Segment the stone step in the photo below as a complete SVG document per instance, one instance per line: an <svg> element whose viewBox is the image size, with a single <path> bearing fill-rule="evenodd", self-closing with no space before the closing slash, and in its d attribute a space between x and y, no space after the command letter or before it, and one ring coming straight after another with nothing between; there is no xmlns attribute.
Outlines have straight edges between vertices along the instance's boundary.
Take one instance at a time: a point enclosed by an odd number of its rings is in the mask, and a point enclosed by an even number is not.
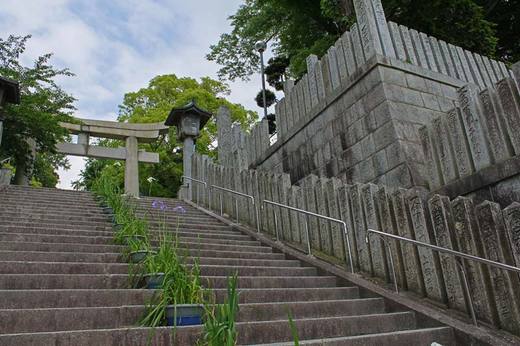
<svg viewBox="0 0 520 346"><path fill-rule="evenodd" d="M108 245L113 243L113 237L91 236L62 235L39 233L24 233L4 232L0 232L0 242L30 242L53 243L61 243L94 244Z"/></svg>
<svg viewBox="0 0 520 346"><path fill-rule="evenodd" d="M140 305L152 296L154 290L134 289L53 289L37 289L33 290L0 290L0 309L33 309L80 307L96 307L130 305ZM311 301L349 299L359 299L359 289L355 287L325 287L323 288L283 288L239 289L239 299L241 304L252 303L284 302L301 301ZM227 296L227 288L214 290L217 300L221 303Z"/></svg>
<svg viewBox="0 0 520 346"><path fill-rule="evenodd" d="M116 231L111 227L107 227L106 230L86 230L81 227L74 228L70 225L61 227L51 228L45 226L41 227L37 224L31 225L20 225L0 226L0 231L3 232L26 233L61 234L68 235L78 235L82 234L86 236L104 236L113 237ZM184 233L188 235L201 236L207 235L209 238L232 239L230 238L241 239L250 239L252 238L232 229L201 229L195 228L195 229L184 226L182 228L165 231L161 230L150 230L151 235L160 236L163 232L172 233Z"/></svg>
<svg viewBox="0 0 520 346"><path fill-rule="evenodd" d="M127 274L2 274L0 278L0 290L18 290L22 289L26 290L43 289L116 289L129 288L129 278Z"/></svg>
<svg viewBox="0 0 520 346"><path fill-rule="evenodd" d="M0 310L0 319L2 323L0 327L0 334L75 330L117 328L135 325L137 321L144 316L147 308L143 305L132 305L113 307L83 307L69 308ZM291 311L295 318L302 318L308 315L314 315L312 308L322 316L347 316L380 313L384 311L383 299L375 298L342 301L303 302L295 302L282 304L241 304L237 321L286 320L287 311Z"/></svg>
<svg viewBox="0 0 520 346"><path fill-rule="evenodd" d="M0 334L28 333L43 332L65 331L99 329L128 327L137 324L136 322L143 317L146 310L144 305L131 306L132 306L73 308L35 309L0 310Z"/></svg>
<svg viewBox="0 0 520 346"><path fill-rule="evenodd" d="M299 288L322 287L334 287L336 284L336 277L330 276L316 276L294 277L284 277L262 276L238 276L238 288ZM204 280L209 280L209 287L216 289L221 288L227 288L228 279L227 276L215 276L211 277L204 277Z"/></svg>
<svg viewBox="0 0 520 346"><path fill-rule="evenodd" d="M65 213L65 209L67 215L76 216L85 216L102 217L106 217L110 218L113 216L104 212L102 208L98 207L92 208L81 208L81 205L77 206L71 206L67 208L61 207L55 207L51 205L37 205L33 207L22 206L18 205L4 205L0 207L0 216L4 212L20 214L26 214L30 213L47 215L48 214L60 214Z"/></svg>
<svg viewBox="0 0 520 346"><path fill-rule="evenodd" d="M296 277L317 276L317 269L313 267L280 267L272 266L268 267L260 266L245 266L241 265L237 266L223 265L200 265L201 275L208 276L224 276L233 275L236 271L240 277L249 276L265 276L276 277L278 276L287 278L292 277Z"/></svg>
<svg viewBox="0 0 520 346"><path fill-rule="evenodd" d="M8 191L4 194L6 198L17 198L21 200L32 198L30 199L51 199L57 201L66 201L89 202L97 202L94 196L89 194L79 195L74 194L52 193L32 193L12 191Z"/></svg>
<svg viewBox="0 0 520 346"><path fill-rule="evenodd" d="M87 191L68 190L62 189L52 188L40 187L36 188L31 186L9 185L6 190L8 193L24 192L35 193L47 193L56 194L60 196L64 195L83 196L94 196L93 192Z"/></svg>
<svg viewBox="0 0 520 346"><path fill-rule="evenodd" d="M275 302L310 301L332 300L349 299L354 299L359 298L359 288L354 286L352 287L329 287L307 288L263 288L239 289L240 294L238 299L242 303L258 303ZM223 301L227 295L227 289L214 289L218 301Z"/></svg>
<svg viewBox="0 0 520 346"><path fill-rule="evenodd" d="M223 224L223 223L218 220L207 215L189 214L187 213L183 214L179 213L163 215L161 214L154 214L139 212L135 213L135 215L140 218L148 220L161 221L166 221L174 224L178 220L196 221L200 221Z"/></svg>
<svg viewBox="0 0 520 346"><path fill-rule="evenodd" d="M63 262L32 262L10 261L0 262L0 274L127 274L129 271L129 265L124 263L85 263ZM241 276L282 276L286 277L305 276L316 276L316 268L310 267L278 267L272 266L268 267L258 266L245 266L213 265L201 264L200 269L201 275L210 276L224 276L231 275L236 272Z"/></svg>
<svg viewBox="0 0 520 346"><path fill-rule="evenodd" d="M116 232L112 230L108 231L84 230L80 229L60 228L42 228L38 227L16 226L6 228L0 228L0 232L5 233L33 234L44 234L53 235L74 236L97 237L113 237Z"/></svg>
<svg viewBox="0 0 520 346"><path fill-rule="evenodd" d="M118 245L102 245L66 243L49 243L27 242L4 242L0 241L0 251L4 250L11 251L28 251L51 252L64 252L69 253L73 252L88 253L116 253L122 251L123 247ZM242 258L253 259L284 259L285 255L279 253L261 252L263 253L256 252L225 250L191 248L193 249L187 249L188 255L200 257Z"/></svg>
<svg viewBox="0 0 520 346"><path fill-rule="evenodd" d="M92 263L124 263L122 255L118 253L88 253L66 252L50 252L28 251L0 251L0 261L52 262ZM296 260L266 259L231 258L219 257L188 257L184 260L192 265L196 259L202 265L222 265L235 266L239 265L246 266L285 267L300 267L301 263Z"/></svg>
<svg viewBox="0 0 520 346"><path fill-rule="evenodd" d="M24 227L31 228L29 227L48 228L70 228L72 225L72 223L65 223L61 224L57 223L45 223L41 222L37 223L31 222L24 222L8 221L0 220L0 229L11 229L14 227ZM110 231L112 230L112 224L85 223L81 225L77 225L74 223L75 228L85 230Z"/></svg>
<svg viewBox="0 0 520 346"><path fill-rule="evenodd" d="M116 289L127 288L129 284L129 276L125 274L3 274L0 278L0 290L41 289ZM294 277L264 276L240 276L238 280L238 287L243 288L258 288L323 287L334 287L336 283L336 277L316 276ZM228 276L201 276L202 282L210 288L227 288Z"/></svg>
<svg viewBox="0 0 520 346"><path fill-rule="evenodd" d="M237 320L242 322L249 321L273 321L277 320L284 321L288 320L288 312L290 311L294 319L333 317L348 316L356 316L374 314L382 314L386 311L383 298L366 298L364 299L338 300L302 301L278 302L268 303L264 302L247 304L241 304Z"/></svg>
<svg viewBox="0 0 520 346"><path fill-rule="evenodd" d="M122 256L118 253L89 253L67 252L51 252L29 251L8 251L2 250L0 253L0 261L22 261L53 262L70 262L93 263L113 263L122 262Z"/></svg>
<svg viewBox="0 0 520 346"><path fill-rule="evenodd" d="M83 244L67 243L53 243L31 242L4 241L0 241L0 250L17 251L29 251L52 252L63 252L72 253L76 252L97 253L114 253L122 251L123 247L118 245Z"/></svg>
<svg viewBox="0 0 520 346"><path fill-rule="evenodd" d="M236 258L202 257L190 257L186 258L186 263L192 263L197 259L201 265L208 265L243 266L252 266L275 267L300 267L301 263L296 260L284 260L258 259Z"/></svg>
<svg viewBox="0 0 520 346"><path fill-rule="evenodd" d="M78 228L83 229L95 229L104 230L108 228L112 228L113 224L110 220L106 219L101 221L88 220L88 218L84 220L70 220L50 219L32 220L29 218L22 217L20 218L2 217L2 220L0 222L0 227L3 225L33 225L35 224L40 225L44 225L50 228L56 228L73 225Z"/></svg>
<svg viewBox="0 0 520 346"><path fill-rule="evenodd" d="M79 214L74 215L64 211L60 213L48 213L50 212L32 213L28 214L26 213L3 210L0 210L0 217L4 220L26 220L34 222L57 220L72 222L81 221L86 221L106 223L112 223L111 217L106 214L92 215Z"/></svg>
<svg viewBox="0 0 520 346"><path fill-rule="evenodd" d="M415 316L413 312L399 312L397 313L376 314L366 315L300 319L294 320L300 339L313 339L381 333L415 329L416 325ZM237 324L238 332L238 344L268 343L273 342L290 341L294 339L287 319L283 320L252 322L245 322Z"/></svg>
<svg viewBox="0 0 520 346"><path fill-rule="evenodd" d="M164 346L177 345L196 345L203 328L199 326L193 326L189 327L177 327L174 334L171 327L147 328L135 327L112 329L104 329L56 332L25 333L0 335L0 346L13 346L11 345L23 346L64 345L85 346L100 345L129 345L133 346L142 345Z"/></svg>
<svg viewBox="0 0 520 346"><path fill-rule="evenodd" d="M27 242L50 243L68 243L98 245L108 245L113 244L113 237L101 237L65 235L16 233L8 232L0 232L0 242ZM209 238L194 238L196 237L185 238L179 237L179 247L185 248L200 249L230 250L243 251L249 251L270 252L271 248L265 246L261 246L258 241L228 240L224 240ZM158 246L159 242L156 240L151 240L151 246Z"/></svg>
<svg viewBox="0 0 520 346"><path fill-rule="evenodd" d="M7 274L127 274L129 270L128 264L122 263L91 263L61 262L47 262L35 261L31 262L25 261L2 261L0 264L0 275Z"/></svg>
<svg viewBox="0 0 520 346"><path fill-rule="evenodd" d="M65 208L76 205L77 206L81 206L93 208L99 208L100 204L93 200L78 200L74 197L68 198L56 198L43 196L30 195L24 196L6 195L0 203L0 206L5 205L16 205L22 203L21 205L30 207L37 205L50 205L63 207Z"/></svg>
<svg viewBox="0 0 520 346"><path fill-rule="evenodd" d="M44 289L43 287L30 290L0 290L0 309L36 309L55 308L78 307L103 307L129 305L141 305L152 297L154 290L140 289Z"/></svg>
<svg viewBox="0 0 520 346"><path fill-rule="evenodd" d="M300 340L299 344L307 346L398 346L403 345L426 346L430 346L434 343L444 346L456 346L455 338L453 329L446 327L438 327L436 328L428 328L390 332L386 333L371 334L347 337L327 338L308 340ZM258 344L254 346L293 346L295 342L281 342L266 344Z"/></svg>
<svg viewBox="0 0 520 346"><path fill-rule="evenodd" d="M194 229L202 229L200 230L209 229L222 229L226 230L230 229L230 226L224 224L218 223L211 223L189 222L180 222L178 223L169 223L163 224L166 226L166 230L174 230L178 228L182 228L187 227ZM150 230L162 230L163 223L157 222L153 222L148 221L148 225Z"/></svg>

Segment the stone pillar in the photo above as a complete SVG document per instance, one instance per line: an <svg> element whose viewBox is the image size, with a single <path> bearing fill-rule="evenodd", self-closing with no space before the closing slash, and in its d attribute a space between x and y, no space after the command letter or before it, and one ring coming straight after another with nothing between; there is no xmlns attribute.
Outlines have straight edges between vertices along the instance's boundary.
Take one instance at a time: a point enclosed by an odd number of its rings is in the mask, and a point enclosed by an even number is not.
<svg viewBox="0 0 520 346"><path fill-rule="evenodd" d="M187 177L192 177L191 159L195 151L195 142L193 137L184 137L183 148L183 175ZM192 182L188 182L187 193L187 199L190 200L192 199Z"/></svg>
<svg viewBox="0 0 520 346"><path fill-rule="evenodd" d="M4 120L1 114L0 115L0 146L2 142L3 128L3 120Z"/></svg>
<svg viewBox="0 0 520 346"><path fill-rule="evenodd" d="M520 89L520 61L512 65L511 68L513 72L515 78Z"/></svg>
<svg viewBox="0 0 520 346"><path fill-rule="evenodd" d="M0 103L0 147L2 143L3 127L3 121L4 119L3 110ZM1 89L0 87L0 100L3 100L4 94L4 89Z"/></svg>
<svg viewBox="0 0 520 346"><path fill-rule="evenodd" d="M27 138L26 141L28 145L29 149L29 160L25 162L17 163L15 176L14 179L14 185L29 186L32 175L34 161L36 154L36 144L35 140L31 138Z"/></svg>
<svg viewBox="0 0 520 346"><path fill-rule="evenodd" d="M126 151L125 174L125 194L136 197L139 197L139 183L138 160L138 142L136 137L126 137Z"/></svg>
<svg viewBox="0 0 520 346"><path fill-rule="evenodd" d="M383 55L390 57L396 57L395 53L383 8L380 0L355 0L353 1L360 33L364 53L367 60L376 54Z"/></svg>

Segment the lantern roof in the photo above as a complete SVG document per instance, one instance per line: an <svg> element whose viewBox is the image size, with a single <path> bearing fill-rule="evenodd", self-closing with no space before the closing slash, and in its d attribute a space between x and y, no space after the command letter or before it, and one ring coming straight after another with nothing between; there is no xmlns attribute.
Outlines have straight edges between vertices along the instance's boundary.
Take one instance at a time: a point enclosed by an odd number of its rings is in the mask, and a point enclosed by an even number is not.
<svg viewBox="0 0 520 346"><path fill-rule="evenodd" d="M20 104L20 95L19 84L18 82L11 79L0 76L0 87L4 88L5 90L5 102L16 104Z"/></svg>
<svg viewBox="0 0 520 346"><path fill-rule="evenodd" d="M200 117L200 129L202 129L209 120L211 118L212 114L202 109L197 106L194 99L184 106L179 108L173 108L165 122L165 126L176 126L180 123L181 119L190 114L194 114Z"/></svg>

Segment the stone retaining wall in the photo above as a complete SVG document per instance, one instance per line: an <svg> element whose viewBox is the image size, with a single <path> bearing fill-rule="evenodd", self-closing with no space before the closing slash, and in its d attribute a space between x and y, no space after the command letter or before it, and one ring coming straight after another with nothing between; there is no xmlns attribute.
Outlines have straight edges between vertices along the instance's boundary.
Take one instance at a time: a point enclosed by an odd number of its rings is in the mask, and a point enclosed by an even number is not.
<svg viewBox="0 0 520 346"><path fill-rule="evenodd" d="M520 265L520 203L514 203L503 209L498 204L487 201L477 204L470 198L460 197L450 201L448 197L438 195L428 198L425 189L398 189L391 192L387 187L370 184L346 184L335 178L328 179L310 175L303 179L300 186L291 185L289 175L259 170L240 170L236 168L227 168L213 163L208 157L195 155L193 159L193 177L215 185L239 191L254 196L256 203L267 199L343 220L347 225L355 270L390 283L392 279L388 252L381 240L373 236L367 239L367 227L516 266ZM408 244L390 242L399 287L462 312L467 312L467 300L462 290L461 276L453 257L433 252L428 249ZM514 333L520 336L520 276L470 261L464 261L478 319ZM310 242L313 252L334 262L346 264L345 236L338 224L321 220L298 213L265 205L260 211L261 230L274 236L278 233L281 240L305 251L307 245L306 224L308 225ZM250 200L244 197L238 197L215 190L209 192L198 184L193 186L193 201L220 213L220 202L222 198L223 212L231 218L237 218L235 206L238 206L238 220L255 228L255 209Z"/></svg>
<svg viewBox="0 0 520 346"><path fill-rule="evenodd" d="M420 129L421 140L427 166L429 189L454 197L461 195L471 195L479 199L490 199L505 205L520 199L520 167L517 162L520 154L520 92L513 78L506 77L491 87L480 92L476 86L469 84L459 90L457 106L435 119L431 123Z"/></svg>

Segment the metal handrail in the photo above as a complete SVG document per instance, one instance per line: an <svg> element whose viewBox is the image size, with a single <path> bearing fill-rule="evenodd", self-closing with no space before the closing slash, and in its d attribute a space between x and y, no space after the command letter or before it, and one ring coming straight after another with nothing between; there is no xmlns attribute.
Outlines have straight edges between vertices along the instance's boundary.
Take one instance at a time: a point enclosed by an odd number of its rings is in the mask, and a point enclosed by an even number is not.
<svg viewBox="0 0 520 346"><path fill-rule="evenodd" d="M256 220L257 232L260 232L259 215L257 202L256 204L254 196L249 195L241 192L226 188L214 185L210 185L209 192L212 188L233 194L250 199L255 209L255 216ZM237 222L239 222L238 201L238 199L235 199L235 203ZM220 204L220 214L223 215L223 204L221 196L219 196ZM211 210L211 196L209 196L209 199L208 204Z"/></svg>
<svg viewBox="0 0 520 346"><path fill-rule="evenodd" d="M185 180L189 180L194 182L196 183L203 184L205 189L207 189L207 183L201 180L200 180L186 176L183 175L182 177L181 175L181 179ZM199 204L199 191L197 188L197 204Z"/></svg>
<svg viewBox="0 0 520 346"><path fill-rule="evenodd" d="M351 249L347 226L345 222L341 220L330 217L294 207L276 202L267 200L263 200L262 204L263 203L268 204L298 212L311 216L324 219L330 221L340 223L343 227L345 238L345 246L347 250L348 256L346 259L350 264L351 272L354 273L354 266L352 258L352 254ZM307 220L305 220L306 229L308 254L312 256L310 242L309 231L308 227ZM278 241L278 233L277 220L276 213L274 213L275 227L275 232Z"/></svg>
<svg viewBox="0 0 520 346"><path fill-rule="evenodd" d="M185 176L183 176L180 178L187 180L185 179L192 181L202 184L206 187L207 187L207 183L204 181L189 177Z"/></svg>
<svg viewBox="0 0 520 346"><path fill-rule="evenodd" d="M518 273L520 273L520 268L506 264L494 261L446 248L430 244L407 238L371 229L367 229L367 239L372 234L378 235L382 239L386 237L405 242L432 249L433 250L454 256L457 260L456 262L461 271L463 279L465 292L468 299L470 314L474 324L478 326L477 318L475 313L473 301L469 287L466 270L464 264L465 263L459 260L462 258L475 261L502 269ZM397 283L395 280L396 275L393 261L391 261L391 265L394 276L394 280L397 292L398 294ZM385 245L389 246L385 241Z"/></svg>

